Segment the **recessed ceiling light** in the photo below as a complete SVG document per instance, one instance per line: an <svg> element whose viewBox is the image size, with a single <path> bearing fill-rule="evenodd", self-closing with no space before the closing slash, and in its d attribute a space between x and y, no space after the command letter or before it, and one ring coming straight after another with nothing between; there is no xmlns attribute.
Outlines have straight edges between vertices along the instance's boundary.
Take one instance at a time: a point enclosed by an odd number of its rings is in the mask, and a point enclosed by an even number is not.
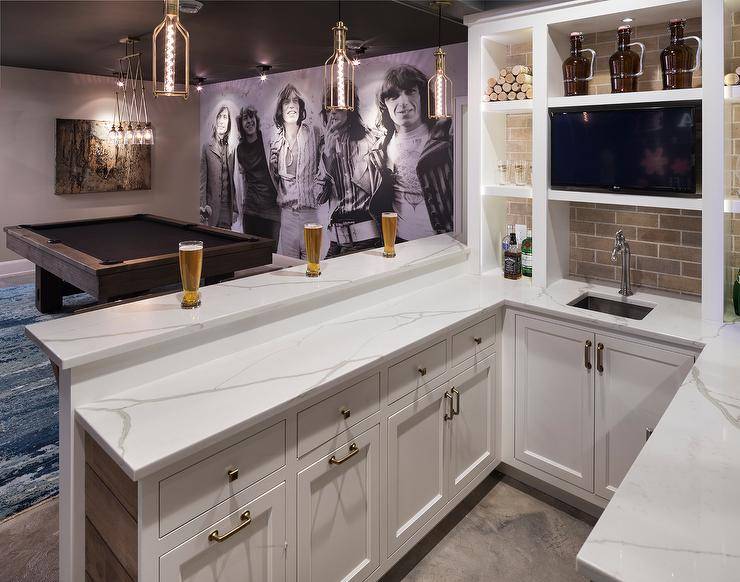
<svg viewBox="0 0 740 582"><path fill-rule="evenodd" d="M269 65L263 64L261 64L257 66L257 68L260 72L260 73L259 77L261 81L266 81L267 79L267 73L273 68Z"/></svg>
<svg viewBox="0 0 740 582"><path fill-rule="evenodd" d="M630 17L626 17L622 19L623 24L624 23L629 23L633 22L634 19Z"/></svg>

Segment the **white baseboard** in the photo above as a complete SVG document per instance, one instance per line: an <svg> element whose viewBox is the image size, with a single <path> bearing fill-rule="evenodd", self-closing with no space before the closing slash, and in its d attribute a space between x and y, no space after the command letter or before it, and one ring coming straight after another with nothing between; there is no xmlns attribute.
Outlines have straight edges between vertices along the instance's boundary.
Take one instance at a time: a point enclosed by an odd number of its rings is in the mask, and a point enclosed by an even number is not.
<svg viewBox="0 0 740 582"><path fill-rule="evenodd" d="M17 275L31 273L35 272L34 265L32 262L25 259L20 259L18 260L13 260L0 262L0 277L12 275Z"/></svg>

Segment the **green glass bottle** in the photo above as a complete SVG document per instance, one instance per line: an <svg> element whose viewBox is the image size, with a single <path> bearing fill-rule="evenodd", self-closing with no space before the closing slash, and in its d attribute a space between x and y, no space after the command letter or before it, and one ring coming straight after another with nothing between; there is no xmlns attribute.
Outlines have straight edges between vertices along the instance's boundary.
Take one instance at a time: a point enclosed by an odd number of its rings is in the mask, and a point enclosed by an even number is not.
<svg viewBox="0 0 740 582"><path fill-rule="evenodd" d="M532 277L532 261L533 257L532 236L531 230L527 230L527 237L523 241L521 246L522 260L522 275L528 277Z"/></svg>
<svg viewBox="0 0 740 582"><path fill-rule="evenodd" d="M733 302L734 310L736 315L740 316L740 271L738 271L738 274L734 282L733 287Z"/></svg>

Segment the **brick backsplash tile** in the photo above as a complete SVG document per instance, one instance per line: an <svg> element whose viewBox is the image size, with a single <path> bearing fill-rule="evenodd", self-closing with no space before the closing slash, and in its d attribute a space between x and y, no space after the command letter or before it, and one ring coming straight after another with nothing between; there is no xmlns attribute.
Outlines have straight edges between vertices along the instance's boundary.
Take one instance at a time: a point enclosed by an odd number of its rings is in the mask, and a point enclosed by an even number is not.
<svg viewBox="0 0 740 582"><path fill-rule="evenodd" d="M576 214L577 220L582 221L605 223L615 224L615 211L602 208L578 208Z"/></svg>
<svg viewBox="0 0 740 582"><path fill-rule="evenodd" d="M642 241L675 244L680 244L681 240L681 232L677 230L649 229L648 228L639 228L638 231L637 240Z"/></svg>
<svg viewBox="0 0 740 582"><path fill-rule="evenodd" d="M613 239L617 230L622 230L624 234L628 239L633 240L637 238L637 227L628 225L601 223L595 223L595 235L611 238Z"/></svg>
<svg viewBox="0 0 740 582"><path fill-rule="evenodd" d="M658 285L660 288L682 292L690 294L699 295L701 294L701 279L692 278L674 275L658 274Z"/></svg>
<svg viewBox="0 0 740 582"><path fill-rule="evenodd" d="M684 246L701 247L702 243L702 237L701 232L681 232L681 244Z"/></svg>
<svg viewBox="0 0 740 582"><path fill-rule="evenodd" d="M681 263L678 261L666 259L638 256L636 269L643 271L649 271L659 273L678 275L682 275L681 267Z"/></svg>
<svg viewBox="0 0 740 582"><path fill-rule="evenodd" d="M617 211L616 216L616 221L621 224L655 228L659 226L659 214L650 214L643 212L635 212Z"/></svg>
<svg viewBox="0 0 740 582"><path fill-rule="evenodd" d="M664 258L673 259L698 263L701 263L701 249L693 247L688 247L669 245L660 245L660 250L659 257Z"/></svg>

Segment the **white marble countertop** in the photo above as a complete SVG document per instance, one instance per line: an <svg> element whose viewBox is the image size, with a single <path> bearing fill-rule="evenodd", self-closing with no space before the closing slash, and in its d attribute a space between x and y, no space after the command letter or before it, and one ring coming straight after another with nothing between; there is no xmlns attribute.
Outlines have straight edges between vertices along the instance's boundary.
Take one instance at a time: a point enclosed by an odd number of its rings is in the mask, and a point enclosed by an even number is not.
<svg viewBox="0 0 740 582"><path fill-rule="evenodd" d="M322 277L312 279L305 277L305 266L301 265L201 288L202 304L198 310L182 310L179 305L181 293L174 293L30 325L26 329L27 334L44 350L53 363L64 369L85 364L217 326L231 323L270 312L278 313L284 305L362 286L371 282L388 281L431 266L440 268L455 261L464 261L468 254L468 248L447 234L398 244L398 256L392 260L377 260L383 250L375 249L322 262Z"/></svg>

